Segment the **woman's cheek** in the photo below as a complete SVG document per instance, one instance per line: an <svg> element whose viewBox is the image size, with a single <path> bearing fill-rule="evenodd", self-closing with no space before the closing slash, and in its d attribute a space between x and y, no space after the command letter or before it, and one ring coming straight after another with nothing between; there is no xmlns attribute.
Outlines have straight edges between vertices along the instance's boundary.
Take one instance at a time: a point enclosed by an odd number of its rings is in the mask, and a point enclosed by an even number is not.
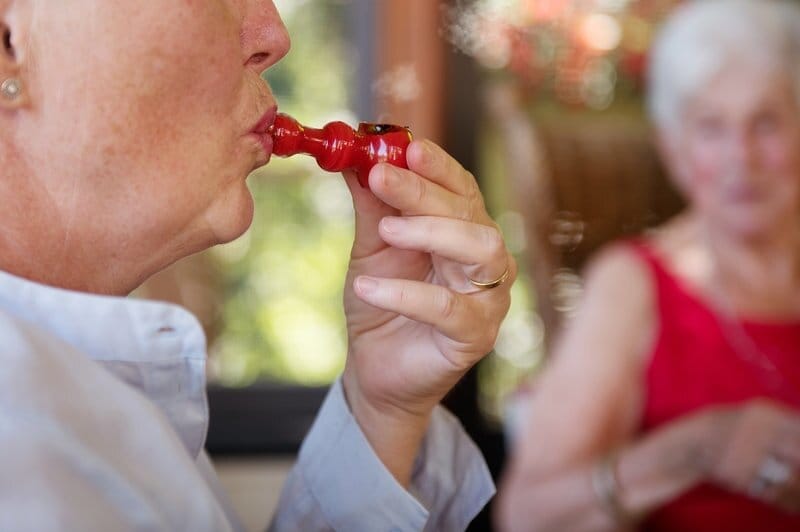
<svg viewBox="0 0 800 532"><path fill-rule="evenodd" d="M717 181L724 173L723 171L724 163L717 145L713 141L701 140L690 143L690 148L687 152L686 165L686 170L688 174L688 186L697 189L697 192L703 192L713 188Z"/></svg>
<svg viewBox="0 0 800 532"><path fill-rule="evenodd" d="M800 173L800 142L791 142L787 139L769 139L764 145L762 150L765 164L770 171L793 175Z"/></svg>

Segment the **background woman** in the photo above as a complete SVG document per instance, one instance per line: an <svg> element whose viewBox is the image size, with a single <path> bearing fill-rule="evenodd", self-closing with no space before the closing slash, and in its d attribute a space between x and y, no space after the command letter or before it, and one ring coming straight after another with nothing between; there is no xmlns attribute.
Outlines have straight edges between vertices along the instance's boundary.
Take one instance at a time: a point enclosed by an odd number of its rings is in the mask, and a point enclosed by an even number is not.
<svg viewBox="0 0 800 532"><path fill-rule="evenodd" d="M648 238L614 245L599 256L588 272L582 311L569 325L537 387L528 424L502 488L500 519L503 530L612 530L640 526L642 530L697 531L800 530L800 376L800 43L800 7L787 1L711 0L686 3L667 23L656 44L650 66L650 109L663 155L675 183L688 200L689 209Z"/></svg>

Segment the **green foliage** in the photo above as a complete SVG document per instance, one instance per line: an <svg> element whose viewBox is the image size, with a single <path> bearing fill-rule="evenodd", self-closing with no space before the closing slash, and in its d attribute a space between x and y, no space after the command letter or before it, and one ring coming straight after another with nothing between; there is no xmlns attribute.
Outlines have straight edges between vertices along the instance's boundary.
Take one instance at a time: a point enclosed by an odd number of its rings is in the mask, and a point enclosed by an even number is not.
<svg viewBox="0 0 800 532"><path fill-rule="evenodd" d="M342 370L346 349L346 335L342 305L342 291L353 233L352 208L348 192L340 176L322 173L311 159L296 157L288 160L277 160L248 178L256 206L255 221L250 231L236 242L212 250L223 271L226 295L222 316L222 330L211 349L213 375L224 384L242 386L261 378L307 384L322 384L330 381ZM342 24L342 5L322 0L294 1L282 11L294 43L291 53L267 75L282 110L311 125L319 125L334 117L352 120L348 107L348 81L352 67Z"/></svg>

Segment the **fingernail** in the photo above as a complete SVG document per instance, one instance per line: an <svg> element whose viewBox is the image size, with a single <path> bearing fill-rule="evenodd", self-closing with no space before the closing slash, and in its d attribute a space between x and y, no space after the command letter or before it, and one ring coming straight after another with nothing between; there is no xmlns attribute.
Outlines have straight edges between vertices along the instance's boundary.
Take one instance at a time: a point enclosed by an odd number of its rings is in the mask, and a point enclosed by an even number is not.
<svg viewBox="0 0 800 532"><path fill-rule="evenodd" d="M397 183L399 174L393 169L391 165L387 164L384 164L382 169L383 171L383 177L384 183L388 186L392 186Z"/></svg>
<svg viewBox="0 0 800 532"><path fill-rule="evenodd" d="M378 281L369 277L363 276L358 278L357 283L358 290L365 295L370 295L376 292L379 285Z"/></svg>
<svg viewBox="0 0 800 532"><path fill-rule="evenodd" d="M422 144L422 151L423 161L427 163L431 161L434 156L434 152L429 142L425 140Z"/></svg>
<svg viewBox="0 0 800 532"><path fill-rule="evenodd" d="M393 217L386 217L382 219L381 225L384 231L391 234L401 231L406 221L401 218Z"/></svg>
<svg viewBox="0 0 800 532"><path fill-rule="evenodd" d="M415 157L418 164L423 165L427 165L433 160L434 154L428 141L424 140L416 143L416 147L417 153Z"/></svg>

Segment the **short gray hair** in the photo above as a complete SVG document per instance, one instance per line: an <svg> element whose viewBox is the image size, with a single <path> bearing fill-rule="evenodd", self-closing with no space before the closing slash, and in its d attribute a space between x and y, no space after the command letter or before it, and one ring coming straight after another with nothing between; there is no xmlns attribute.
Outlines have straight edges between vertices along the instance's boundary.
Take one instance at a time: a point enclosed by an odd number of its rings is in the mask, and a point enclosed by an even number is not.
<svg viewBox="0 0 800 532"><path fill-rule="evenodd" d="M696 0L680 6L663 26L652 50L648 72L648 109L652 120L660 129L675 130L681 119L684 103L724 69L733 66L745 68L766 66L775 72L788 74L800 102L800 5L786 0ZM753 79L754 84L763 80Z"/></svg>

